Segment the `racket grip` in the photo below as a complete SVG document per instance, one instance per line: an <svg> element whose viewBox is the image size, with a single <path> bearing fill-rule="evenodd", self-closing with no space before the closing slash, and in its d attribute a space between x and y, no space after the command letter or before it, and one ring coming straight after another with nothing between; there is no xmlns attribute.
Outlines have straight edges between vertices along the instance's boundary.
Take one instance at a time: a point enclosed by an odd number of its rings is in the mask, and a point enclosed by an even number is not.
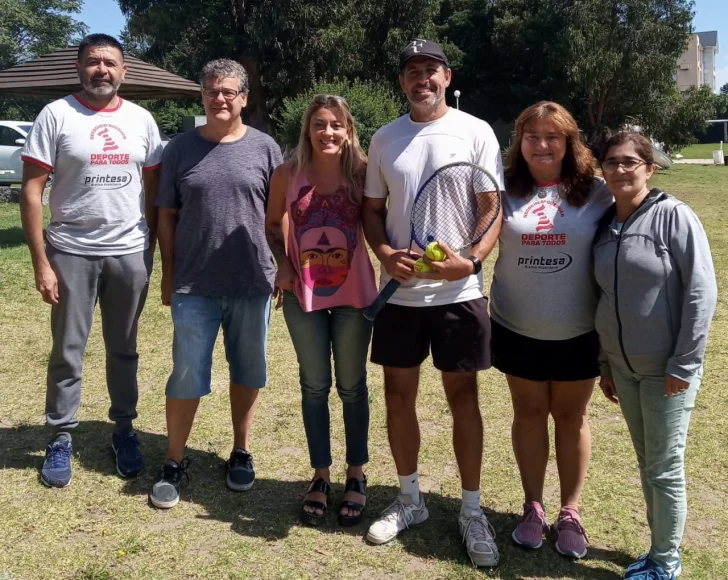
<svg viewBox="0 0 728 580"><path fill-rule="evenodd" d="M388 282L375 299L364 311L363 315L367 320L372 321L376 318L377 314L381 311L387 302L397 290L401 284L400 282L393 278Z"/></svg>

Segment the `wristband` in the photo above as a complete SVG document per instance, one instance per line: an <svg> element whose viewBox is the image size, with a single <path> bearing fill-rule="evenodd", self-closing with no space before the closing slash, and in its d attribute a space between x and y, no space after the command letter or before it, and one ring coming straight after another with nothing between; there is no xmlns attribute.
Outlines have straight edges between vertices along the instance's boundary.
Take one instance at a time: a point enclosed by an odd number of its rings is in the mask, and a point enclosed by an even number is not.
<svg viewBox="0 0 728 580"><path fill-rule="evenodd" d="M471 256L473 255L467 257L468 260L472 262L474 266L474 270L473 274L477 275L478 274L482 271L482 264L480 260L475 256Z"/></svg>

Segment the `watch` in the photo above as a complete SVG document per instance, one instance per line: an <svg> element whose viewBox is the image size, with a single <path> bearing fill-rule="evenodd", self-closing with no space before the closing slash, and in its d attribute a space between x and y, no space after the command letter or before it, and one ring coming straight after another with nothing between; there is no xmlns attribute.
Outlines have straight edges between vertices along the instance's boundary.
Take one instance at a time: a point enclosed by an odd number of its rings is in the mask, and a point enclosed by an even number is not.
<svg viewBox="0 0 728 580"><path fill-rule="evenodd" d="M482 271L482 264L480 260L475 256L471 256L473 255L467 257L468 260L472 262L474 266L474 270L473 274L477 275L478 274Z"/></svg>

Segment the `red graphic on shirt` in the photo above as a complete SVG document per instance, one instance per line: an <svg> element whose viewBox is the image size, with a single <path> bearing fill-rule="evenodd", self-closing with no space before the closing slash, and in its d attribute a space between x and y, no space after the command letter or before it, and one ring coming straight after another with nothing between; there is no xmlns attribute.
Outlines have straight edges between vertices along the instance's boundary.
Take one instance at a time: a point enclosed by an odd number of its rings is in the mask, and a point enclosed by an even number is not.
<svg viewBox="0 0 728 580"><path fill-rule="evenodd" d="M549 207L555 208L555 212L551 215L558 215L563 218L564 212L559 203L551 200L542 201L538 200L527 207L523 213L523 218L528 219L532 214L536 219L535 230L536 234L522 234L521 239L522 245L537 246L561 246L566 244L566 234L560 233L546 233L552 231L555 226L552 219L546 214Z"/></svg>
<svg viewBox="0 0 728 580"><path fill-rule="evenodd" d="M538 216L538 222L536 228L536 232L547 231L553 229L553 224L545 213L546 206L542 203L537 207L533 209L533 213Z"/></svg>
<svg viewBox="0 0 728 580"><path fill-rule="evenodd" d="M103 153L95 153L91 154L90 163L93 165L128 165L130 160L130 155L127 153L109 153L120 149L118 142L127 140L125 133L118 126L110 124L101 124L93 128L90 135L90 141L96 141L101 140L100 147Z"/></svg>
<svg viewBox="0 0 728 580"><path fill-rule="evenodd" d="M118 145L114 141L110 136L108 128L104 128L104 129L98 132L98 135L104 138L104 142L103 151L106 152L119 149Z"/></svg>

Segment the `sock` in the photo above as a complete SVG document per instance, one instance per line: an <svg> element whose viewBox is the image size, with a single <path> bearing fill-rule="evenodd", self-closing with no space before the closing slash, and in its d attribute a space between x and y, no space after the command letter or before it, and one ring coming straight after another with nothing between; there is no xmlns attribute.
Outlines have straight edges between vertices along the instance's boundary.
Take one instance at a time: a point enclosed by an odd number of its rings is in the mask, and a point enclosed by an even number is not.
<svg viewBox="0 0 728 580"><path fill-rule="evenodd" d="M133 431L132 423L129 421L120 421L115 424L114 432L118 435L125 435Z"/></svg>
<svg viewBox="0 0 728 580"><path fill-rule="evenodd" d="M480 490L470 491L462 488L462 504L461 513L471 516L473 511L481 512L480 501Z"/></svg>
<svg viewBox="0 0 728 580"><path fill-rule="evenodd" d="M54 436L53 441L60 441L65 439L71 443L72 439L70 433L66 432L59 432Z"/></svg>
<svg viewBox="0 0 728 580"><path fill-rule="evenodd" d="M420 504L420 498L418 472L416 470L413 474L405 476L398 476L400 486L401 494L410 496L414 504Z"/></svg>

